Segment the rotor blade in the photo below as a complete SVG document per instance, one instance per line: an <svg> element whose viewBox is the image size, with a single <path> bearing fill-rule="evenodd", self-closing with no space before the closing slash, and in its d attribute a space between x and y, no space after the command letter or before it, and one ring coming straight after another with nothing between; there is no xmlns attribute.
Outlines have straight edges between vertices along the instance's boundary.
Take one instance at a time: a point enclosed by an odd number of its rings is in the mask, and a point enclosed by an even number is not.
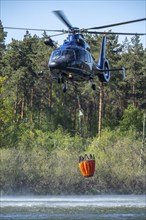
<svg viewBox="0 0 146 220"><path fill-rule="evenodd" d="M70 29L72 28L72 26L68 20L65 16L63 12L59 10L55 10L57 11L53 11L58 18Z"/></svg>
<svg viewBox="0 0 146 220"><path fill-rule="evenodd" d="M127 24L134 23L146 20L146 18L142 18L142 19L133 20L124 22L117 23L108 25L98 26L99 27L86 28L85 30L97 29L108 28L110 27L123 25Z"/></svg>
<svg viewBox="0 0 146 220"><path fill-rule="evenodd" d="M59 34L51 35L48 37L53 37L63 35L67 33L61 33Z"/></svg>
<svg viewBox="0 0 146 220"><path fill-rule="evenodd" d="M112 35L134 35L132 36L137 35L146 35L146 33L128 33L114 32L102 32L98 31L100 32L92 31L85 31L85 33L94 34L99 34ZM83 32L84 32L84 31L83 30Z"/></svg>
<svg viewBox="0 0 146 220"><path fill-rule="evenodd" d="M28 28L12 27L3 27L4 29L8 29L21 30L26 30L39 31L44 31L57 32L61 32L66 33L66 31L64 30L52 30L42 29ZM1 26L0 29L2 29Z"/></svg>

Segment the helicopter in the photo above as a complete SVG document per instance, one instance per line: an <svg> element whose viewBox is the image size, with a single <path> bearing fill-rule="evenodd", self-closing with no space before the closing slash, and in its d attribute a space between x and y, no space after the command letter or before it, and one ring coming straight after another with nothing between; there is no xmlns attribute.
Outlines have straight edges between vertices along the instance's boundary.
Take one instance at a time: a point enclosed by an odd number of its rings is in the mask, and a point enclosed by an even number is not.
<svg viewBox="0 0 146 220"><path fill-rule="evenodd" d="M56 47L55 43L50 37L43 42L48 46L55 47L51 54L48 65L52 75L57 79L58 83L63 83L63 92L66 92L67 88L67 82L70 81L74 82L89 81L91 82L91 87L94 91L96 88L94 81L95 76L98 76L99 81L103 83L108 83L110 79L111 71L121 71L124 79L126 74L123 66L120 68L110 68L109 62L106 56L106 34L131 35L146 35L145 33L122 33L94 31L89 31L95 29L95 30L109 27L122 25L132 23L138 22L146 20L145 18L129 21L118 23L91 28L81 29L77 27L73 27L66 17L64 13L59 10L55 10L57 11L53 11L58 18L68 27L68 30L55 30L64 34L68 33L67 39L60 47ZM94 34L103 34L99 57L97 64L90 51L91 50L89 45L84 39L83 33Z"/></svg>
<svg viewBox="0 0 146 220"><path fill-rule="evenodd" d="M145 18L129 21L118 23L91 28L81 29L77 27L72 26L66 17L63 11L57 10L52 12L68 27L68 30L53 30L55 31L62 32L62 34L68 34L67 40L59 47L57 47L54 41L50 37L43 42L48 46L55 47L51 54L48 65L52 75L57 79L58 83L63 83L63 92L66 92L67 88L67 82L70 81L74 82L89 81L91 82L91 87L94 91L96 88L94 81L95 76L98 76L100 82L104 83L108 83L110 79L111 71L120 71L125 79L125 69L123 66L120 68L110 68L109 62L106 56L106 34L131 35L146 35L145 33L120 33L92 31L93 30L122 25L146 20ZM84 39L83 33L94 34L103 34L99 57L97 64L90 51L90 47L88 43ZM58 35L53 35L56 36Z"/></svg>

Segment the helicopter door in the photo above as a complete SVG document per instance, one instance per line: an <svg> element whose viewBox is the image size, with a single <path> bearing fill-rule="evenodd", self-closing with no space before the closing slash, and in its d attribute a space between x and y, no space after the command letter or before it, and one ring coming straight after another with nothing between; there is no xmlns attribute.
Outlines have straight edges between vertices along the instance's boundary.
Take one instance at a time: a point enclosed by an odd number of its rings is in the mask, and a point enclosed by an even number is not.
<svg viewBox="0 0 146 220"><path fill-rule="evenodd" d="M84 54L85 58L85 67L87 71L90 71L92 69L91 66L91 58L90 54L86 51L85 52L85 56Z"/></svg>
<svg viewBox="0 0 146 220"><path fill-rule="evenodd" d="M77 67L78 67L83 70L86 70L85 53L85 51L81 49L77 49L76 52L76 59Z"/></svg>

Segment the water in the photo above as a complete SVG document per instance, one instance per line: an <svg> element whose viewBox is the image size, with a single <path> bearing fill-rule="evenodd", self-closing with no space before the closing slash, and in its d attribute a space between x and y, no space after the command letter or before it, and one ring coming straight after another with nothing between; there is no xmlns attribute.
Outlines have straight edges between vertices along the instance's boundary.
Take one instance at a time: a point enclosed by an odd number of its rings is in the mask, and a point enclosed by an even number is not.
<svg viewBox="0 0 146 220"><path fill-rule="evenodd" d="M145 210L146 202L146 197L143 195L110 195L112 196L106 195L99 195L97 196L27 196L5 197L1 197L1 201L0 208L1 206L0 220L88 220L134 220L146 220L146 214Z"/></svg>

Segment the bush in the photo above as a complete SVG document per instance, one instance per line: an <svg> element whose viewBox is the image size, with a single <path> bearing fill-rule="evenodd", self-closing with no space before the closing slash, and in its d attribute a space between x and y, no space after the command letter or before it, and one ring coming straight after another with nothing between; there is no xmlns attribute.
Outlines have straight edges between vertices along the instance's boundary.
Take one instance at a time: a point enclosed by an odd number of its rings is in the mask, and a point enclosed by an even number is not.
<svg viewBox="0 0 146 220"><path fill-rule="evenodd" d="M1 151L1 159L0 164L1 178L0 183L1 191L7 193L17 192L21 193L26 192L30 192L40 194L60 194L64 193L69 194L83 194L107 192L130 193L142 193L145 189L145 168L144 164L145 156L141 154L141 141L136 140L134 136L119 136L119 131L109 131L107 130L103 131L101 138L95 137L91 142L91 139L83 141L83 139L77 136L76 137L72 137L64 131L58 130L53 133L48 133L37 130L32 134L27 131L24 135L31 134L32 139L27 140L24 138L20 138L19 146L8 149L2 148ZM96 163L96 168L94 177L90 178L84 178L79 170L78 163L78 158L80 154L86 154L84 153L90 154L90 153L95 155ZM31 147L25 146L29 141L32 143ZM87 142L89 144L86 148Z"/></svg>

